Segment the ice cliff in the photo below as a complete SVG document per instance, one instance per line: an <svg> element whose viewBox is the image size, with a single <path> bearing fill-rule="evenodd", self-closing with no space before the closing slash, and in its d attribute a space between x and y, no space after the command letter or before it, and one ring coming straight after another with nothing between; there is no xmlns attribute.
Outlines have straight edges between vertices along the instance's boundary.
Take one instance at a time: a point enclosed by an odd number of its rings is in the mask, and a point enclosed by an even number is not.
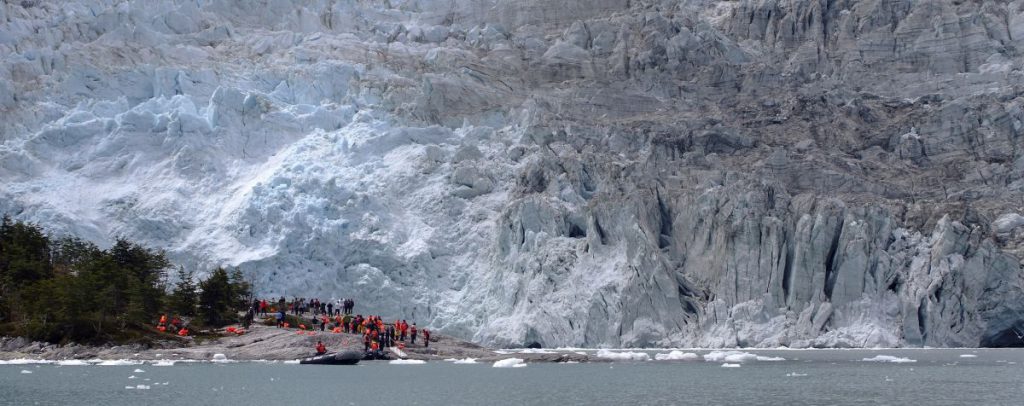
<svg viewBox="0 0 1024 406"><path fill-rule="evenodd" d="M68 1L5 0L0 7L0 211L104 244L118 234L166 249L176 262L203 269L220 264L240 266L265 294L354 298L367 309L493 345L602 346L824 347L1021 345L1024 332L1024 94L1024 0L864 0L312 0Z"/></svg>

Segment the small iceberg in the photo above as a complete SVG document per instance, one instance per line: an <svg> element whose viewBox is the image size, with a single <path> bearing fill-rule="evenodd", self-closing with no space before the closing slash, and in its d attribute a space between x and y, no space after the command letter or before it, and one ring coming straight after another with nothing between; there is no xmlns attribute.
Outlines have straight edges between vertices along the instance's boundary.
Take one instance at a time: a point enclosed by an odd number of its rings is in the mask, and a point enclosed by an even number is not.
<svg viewBox="0 0 1024 406"><path fill-rule="evenodd" d="M527 366L523 359L517 358L507 358L494 362L493 367L496 368L518 368Z"/></svg>
<svg viewBox="0 0 1024 406"><path fill-rule="evenodd" d="M720 366L726 368L738 368L742 365L741 364L735 363L724 363Z"/></svg>
<svg viewBox="0 0 1024 406"><path fill-rule="evenodd" d="M157 360L159 361L154 361L152 365L155 366L172 366L175 364L175 360Z"/></svg>
<svg viewBox="0 0 1024 406"><path fill-rule="evenodd" d="M399 359L397 360L393 360L389 361L389 364L394 365L419 365L424 364L427 362L423 360L413 360Z"/></svg>
<svg viewBox="0 0 1024 406"><path fill-rule="evenodd" d="M863 358L862 361L867 362L877 362L900 363L914 363L918 361L911 359L903 357L898 357L887 355L879 355L869 358Z"/></svg>
<svg viewBox="0 0 1024 406"><path fill-rule="evenodd" d="M140 361L135 361L122 359L120 360L104 360L97 363L96 365L101 366L118 366L133 365L137 365L143 363Z"/></svg>
<svg viewBox="0 0 1024 406"><path fill-rule="evenodd" d="M975 358L978 356L974 354L962 354L958 356L961 358Z"/></svg>
<svg viewBox="0 0 1024 406"><path fill-rule="evenodd" d="M754 354L738 351L713 351L703 356L704 360L710 362L715 362L738 363L758 360L758 356Z"/></svg>
<svg viewBox="0 0 1024 406"><path fill-rule="evenodd" d="M54 364L61 366L85 366L90 365L88 362L80 360L60 360L62 361L58 361Z"/></svg>
<svg viewBox="0 0 1024 406"><path fill-rule="evenodd" d="M667 353L660 353L655 355L654 359L660 361L685 361L696 360L700 358L697 354L693 353L686 353L678 350L674 350Z"/></svg>
<svg viewBox="0 0 1024 406"><path fill-rule="evenodd" d="M147 385L140 384L135 386L135 389L140 390L147 390L151 388L149 387L151 386Z"/></svg>
<svg viewBox="0 0 1024 406"><path fill-rule="evenodd" d="M794 372L791 372L786 374L787 377L804 377L808 376L807 374L803 374Z"/></svg>
<svg viewBox="0 0 1024 406"><path fill-rule="evenodd" d="M595 355L595 357L620 361L649 361L650 357L647 353L637 352L615 352L604 349L600 349Z"/></svg>
<svg viewBox="0 0 1024 406"><path fill-rule="evenodd" d="M217 353L213 355L211 362L218 363L227 363L232 361L228 359L225 354L219 353Z"/></svg>
<svg viewBox="0 0 1024 406"><path fill-rule="evenodd" d="M21 370L20 373L23 374L32 374L33 372L29 370Z"/></svg>
<svg viewBox="0 0 1024 406"><path fill-rule="evenodd" d="M133 371L135 373L145 373L145 371L141 369L138 369L138 368Z"/></svg>
<svg viewBox="0 0 1024 406"><path fill-rule="evenodd" d="M5 360L0 360L0 365L16 365L37 364L46 364L53 363L53 361L45 360L28 359L24 358L19 359Z"/></svg>

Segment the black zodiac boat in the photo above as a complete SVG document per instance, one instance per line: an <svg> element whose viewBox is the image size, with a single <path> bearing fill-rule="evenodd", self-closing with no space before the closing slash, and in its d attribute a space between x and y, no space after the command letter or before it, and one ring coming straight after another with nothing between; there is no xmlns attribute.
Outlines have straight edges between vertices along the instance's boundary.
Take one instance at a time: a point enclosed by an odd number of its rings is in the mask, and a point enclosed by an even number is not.
<svg viewBox="0 0 1024 406"><path fill-rule="evenodd" d="M333 365L353 365L358 363L363 357L362 353L354 351L342 351L344 352L333 353L301 359L299 363L304 364Z"/></svg>

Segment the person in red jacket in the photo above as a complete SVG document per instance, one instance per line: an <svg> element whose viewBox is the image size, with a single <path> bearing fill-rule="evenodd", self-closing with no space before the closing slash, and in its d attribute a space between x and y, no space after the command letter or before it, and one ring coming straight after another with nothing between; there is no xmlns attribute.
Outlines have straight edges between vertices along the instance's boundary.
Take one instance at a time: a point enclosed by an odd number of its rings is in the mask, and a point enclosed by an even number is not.
<svg viewBox="0 0 1024 406"><path fill-rule="evenodd" d="M430 331L426 329L423 329L423 333L424 345L425 347L429 347L430 337Z"/></svg>
<svg viewBox="0 0 1024 406"><path fill-rule="evenodd" d="M327 350L325 346L319 339L316 345L316 351L317 355L321 355L326 354Z"/></svg>
<svg viewBox="0 0 1024 406"><path fill-rule="evenodd" d="M411 344L415 344L415 343L417 336L417 329L415 321L410 328L410 332Z"/></svg>

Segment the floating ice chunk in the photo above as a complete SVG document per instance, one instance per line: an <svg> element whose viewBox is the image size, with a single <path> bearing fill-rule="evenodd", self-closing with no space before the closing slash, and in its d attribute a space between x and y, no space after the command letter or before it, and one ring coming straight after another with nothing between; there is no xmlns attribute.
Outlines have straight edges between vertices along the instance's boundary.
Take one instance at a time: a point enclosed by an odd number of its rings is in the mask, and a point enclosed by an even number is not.
<svg viewBox="0 0 1024 406"><path fill-rule="evenodd" d="M660 353L655 355L655 360L663 361L670 360L696 360L700 358L697 354L693 353L685 353L681 351L677 350L673 350L668 353Z"/></svg>
<svg viewBox="0 0 1024 406"><path fill-rule="evenodd" d="M131 390L136 388L132 386L131 386L125 386L126 391L127 390Z"/></svg>
<svg viewBox="0 0 1024 406"><path fill-rule="evenodd" d="M528 364L525 364L523 359L517 358L507 358L494 362L493 367L498 368L513 368L526 367Z"/></svg>
<svg viewBox="0 0 1024 406"><path fill-rule="evenodd" d="M144 373L145 371L141 369L138 369L138 368L133 371L135 373Z"/></svg>
<svg viewBox="0 0 1024 406"><path fill-rule="evenodd" d="M300 363L299 360L286 360L281 363L285 364L298 364Z"/></svg>
<svg viewBox="0 0 1024 406"><path fill-rule="evenodd" d="M173 366L176 362L172 360L159 360L152 363L153 366Z"/></svg>
<svg viewBox="0 0 1024 406"><path fill-rule="evenodd" d="M28 359L22 358L20 359L15 359L3 361L0 361L0 365L15 365L36 364L47 364L54 362L49 360L44 360Z"/></svg>
<svg viewBox="0 0 1024 406"><path fill-rule="evenodd" d="M553 354L556 352L552 351L543 349L538 349L529 348L518 351L518 352L522 354Z"/></svg>
<svg viewBox="0 0 1024 406"><path fill-rule="evenodd" d="M220 353L216 353L218 354L214 354L212 358L212 362L217 363L225 363L232 362L232 361L228 359L225 354Z"/></svg>
<svg viewBox="0 0 1024 406"><path fill-rule="evenodd" d="M757 360L757 355L739 351L713 351L703 356L704 360L710 362L719 362L736 363Z"/></svg>
<svg viewBox="0 0 1024 406"><path fill-rule="evenodd" d="M787 377L803 377L808 376L807 374L803 374L794 372L791 372L786 374Z"/></svg>
<svg viewBox="0 0 1024 406"><path fill-rule="evenodd" d="M393 360L389 361L389 364L394 365L417 365L424 364L427 362L423 360L413 360L399 359L397 360Z"/></svg>
<svg viewBox="0 0 1024 406"><path fill-rule="evenodd" d="M96 365L101 366L116 366L133 365L137 365L142 363L141 361L137 361L121 359L122 360L104 360L97 363Z"/></svg>
<svg viewBox="0 0 1024 406"><path fill-rule="evenodd" d="M962 354L958 356L961 358L975 358L978 356L974 354Z"/></svg>
<svg viewBox="0 0 1024 406"><path fill-rule="evenodd" d="M29 370L21 370L20 373L23 374L32 374L33 372Z"/></svg>
<svg viewBox="0 0 1024 406"><path fill-rule="evenodd" d="M902 357L898 357L887 355L879 355L869 358L863 358L862 361L869 362L878 362L901 363L913 363L917 361L912 359Z"/></svg>
<svg viewBox="0 0 1024 406"><path fill-rule="evenodd" d="M476 359L472 358L464 358L466 359L461 359L453 361L453 364L477 364L477 363Z"/></svg>
<svg viewBox="0 0 1024 406"><path fill-rule="evenodd" d="M150 389L150 386L148 385L140 384L135 386L135 389L142 390L146 390Z"/></svg>
<svg viewBox="0 0 1024 406"><path fill-rule="evenodd" d="M85 366L90 365L88 362L80 360L61 360L56 362L56 365L63 366Z"/></svg>
<svg viewBox="0 0 1024 406"><path fill-rule="evenodd" d="M594 355L599 358L623 361L649 361L650 357L648 354L640 352L615 352L603 349L601 349Z"/></svg>
<svg viewBox="0 0 1024 406"><path fill-rule="evenodd" d="M756 356L757 361L765 361L770 362L785 361L786 359L782 357L776 357L760 356Z"/></svg>
<svg viewBox="0 0 1024 406"><path fill-rule="evenodd" d="M720 366L727 368L739 368L741 365L742 364L734 363L724 363Z"/></svg>
<svg viewBox="0 0 1024 406"><path fill-rule="evenodd" d="M136 379L136 376L134 375L132 375L127 378L129 379Z"/></svg>

